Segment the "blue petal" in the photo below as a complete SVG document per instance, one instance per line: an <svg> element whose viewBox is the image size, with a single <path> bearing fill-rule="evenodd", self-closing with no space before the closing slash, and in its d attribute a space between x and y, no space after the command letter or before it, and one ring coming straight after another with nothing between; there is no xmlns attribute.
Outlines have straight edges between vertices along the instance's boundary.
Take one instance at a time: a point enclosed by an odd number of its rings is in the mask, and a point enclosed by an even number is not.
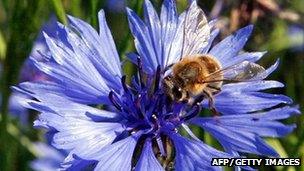
<svg viewBox="0 0 304 171"><path fill-rule="evenodd" d="M56 17L52 16L48 22L42 26L38 36L33 45L30 56L35 59L39 61L44 61L45 56L49 56L50 53L45 41L45 39L43 36L43 32L47 33L50 37L54 37L61 36L60 32L61 28L58 28L57 21ZM34 65L30 58L27 58L23 64L19 75L19 81L22 82L27 81L44 80L48 79L47 76L37 69ZM47 54L44 56L40 54L42 54ZM67 44L69 43L65 42L63 43Z"/></svg>
<svg viewBox="0 0 304 171"><path fill-rule="evenodd" d="M195 140L191 140L183 137L178 134L172 134L170 135L169 135L173 141L176 152L175 163L175 168L177 171L184 170L182 171L203 170L221 170L221 167L211 166L211 162L212 158L219 158L232 157L226 153L222 152L219 151L209 146L208 146L201 142Z"/></svg>
<svg viewBox="0 0 304 171"><path fill-rule="evenodd" d="M36 171L46 171L63 170L61 169L74 171L75 170L86 170L92 167L93 161L89 161L78 158L77 159L73 158L74 159L70 160L72 162L67 163L66 160L69 156L65 159L66 155L67 157L67 152L63 151L60 151L49 145L44 143L35 143L34 146L35 150L38 154L36 159L30 163L31 168Z"/></svg>
<svg viewBox="0 0 304 171"><path fill-rule="evenodd" d="M92 121L93 117L88 115L92 115L99 118L99 121L112 122L120 121L121 119L120 115L116 113L108 111L97 109L96 108L81 104L73 102L62 97L52 94L45 94L45 97L38 97L36 98L40 101L28 100L27 103L28 103L26 107L29 108L36 110L43 113L41 116L42 118L44 113L45 114L51 114L50 118L48 119L56 119L51 116L58 117L56 116L61 117L72 118L89 121ZM61 124L63 123L58 123Z"/></svg>
<svg viewBox="0 0 304 171"><path fill-rule="evenodd" d="M167 53L165 57L166 59L165 67L169 65L173 64L179 61L183 56L181 56L182 52L183 42L184 35L183 37L184 27L184 23L183 25L185 18L185 12L184 12L178 17L178 21L177 25L174 25L173 23L172 27L175 27L175 35L171 42L171 45L170 46L167 44L165 43L170 43L170 42L165 42L162 47L166 47L168 51L168 55ZM175 22L174 20L173 22Z"/></svg>
<svg viewBox="0 0 304 171"><path fill-rule="evenodd" d="M69 49L68 47L64 46L58 41L51 38L46 35L45 36L47 44L51 52L53 58L57 64L55 65L38 65L40 66L44 66L47 68L43 71L56 79L60 79L62 81L63 78L71 79L76 79L78 78L77 82L87 82L91 87L96 89L107 90L109 89L106 84L106 82L100 74L93 65L93 64L88 58L91 54L90 50L84 46L85 42L83 42L75 33L67 31L67 37L73 49ZM56 72L56 70L61 70L67 73ZM44 67L39 67L42 69Z"/></svg>
<svg viewBox="0 0 304 171"><path fill-rule="evenodd" d="M248 39L252 31L253 27L254 26L250 25L239 30L235 33L234 34L229 36L219 43L212 48L209 53L218 59L222 64L226 61L231 59L232 57L236 56L243 47Z"/></svg>
<svg viewBox="0 0 304 171"><path fill-rule="evenodd" d="M216 30L215 26L218 21L218 19L213 19L209 21L209 26L212 30Z"/></svg>
<svg viewBox="0 0 304 171"><path fill-rule="evenodd" d="M11 94L9 100L9 104L8 109L9 107L9 112L12 116L16 117L20 120L21 124L25 126L29 124L29 120L28 119L29 115L29 111L23 106L26 104L23 104L27 101L28 97L29 96L16 92L15 92Z"/></svg>
<svg viewBox="0 0 304 171"><path fill-rule="evenodd" d="M200 118L202 117L194 118L189 123L195 124L201 127L207 131L215 137L224 147L227 152L236 151L240 152L253 153L261 155L265 155L276 156L278 155L274 150L261 139L260 136L273 137L279 137L284 136L292 132L296 125L285 125L276 120L287 118L294 114L299 114L299 111L297 107L285 107L272 110L267 112L251 114L241 114L212 117Z"/></svg>
<svg viewBox="0 0 304 171"><path fill-rule="evenodd" d="M62 116L51 113L42 113L39 117L39 121L44 123L49 126L53 127L57 131L53 136L53 141L52 145L59 149L71 150L71 153L76 154L80 157L84 159L91 160L96 160L95 154L104 147L111 144L117 136L118 133L123 131L122 125L118 123L104 122L105 123L89 121L84 119L74 117Z"/></svg>
<svg viewBox="0 0 304 171"><path fill-rule="evenodd" d="M215 106L217 110L223 114L231 114L244 113L256 111L272 107L282 103L289 104L293 102L289 97L282 95L273 94L258 92L257 91L266 89L271 88L282 87L283 85L281 83L273 81L258 81L256 82L245 82L241 83L227 84L222 87L222 91L219 94L215 95ZM208 102L205 100L203 104L206 108L208 106Z"/></svg>
<svg viewBox="0 0 304 171"><path fill-rule="evenodd" d="M255 62L259 60L266 52L246 52L241 54L240 54L229 59L227 57L227 60L222 62L222 67L225 68L239 63L244 61Z"/></svg>
<svg viewBox="0 0 304 171"><path fill-rule="evenodd" d="M48 112L55 113L62 116L67 117L74 117L79 119L90 120L93 118L88 117L87 114L88 113L95 116L100 118L101 120L108 121L119 121L120 117L120 115L116 113L104 110L99 109L89 106L74 102L57 95L48 93L44 93L45 96L36 96L35 98L40 101L33 101L33 100L29 102L29 105L34 109L41 112Z"/></svg>
<svg viewBox="0 0 304 171"><path fill-rule="evenodd" d="M278 156L278 155L275 150L265 143L260 137L255 134L251 132L246 132L235 129L231 129L217 120L217 119L205 121L202 119L198 120L194 119L192 123L200 126L203 128L217 139L222 145L223 146L227 148L229 147L236 151L248 153L252 153L261 155L272 156Z"/></svg>
<svg viewBox="0 0 304 171"><path fill-rule="evenodd" d="M104 12L102 10L98 13L100 32L99 30L99 35L89 24L79 19L69 16L70 25L79 32L83 40L84 40L88 47L91 47L92 53L95 55L90 56L90 61L91 59L95 66L101 73L109 73L107 79L111 80L111 75L118 76L113 81L119 84L121 75L121 69L120 65L119 58L111 33L106 23Z"/></svg>
<svg viewBox="0 0 304 171"><path fill-rule="evenodd" d="M284 84L281 83L277 81L257 81L255 82L245 82L237 83L227 84L223 86L223 90L224 89L228 91L228 90L232 92L254 92L262 90L264 90L272 88L279 88L284 87Z"/></svg>
<svg viewBox="0 0 304 171"><path fill-rule="evenodd" d="M88 170L92 170L94 169L96 165L96 161L92 160L85 160L75 155L71 154L70 154L61 162L61 166L60 170L73 171Z"/></svg>
<svg viewBox="0 0 304 171"><path fill-rule="evenodd" d="M51 55L51 59L48 59L48 54L43 54L48 61L49 62L41 62L32 58L33 62L39 69L50 77L54 82L59 83L68 89L76 91L81 91L85 90L89 94L94 94L94 96L102 96L107 97L110 90L113 89L118 92L121 90L121 71L119 59L111 34L105 22L105 17L101 11L99 14L100 25L102 32L100 35L88 24L76 18L70 17L71 27L73 27L73 31L58 23L57 29L60 34L56 37L49 37L48 35L44 34L45 39ZM98 103L102 103L102 101L95 101L95 99L91 99L91 103L95 104ZM113 59L113 62L109 62L109 59Z"/></svg>
<svg viewBox="0 0 304 171"><path fill-rule="evenodd" d="M76 154L83 159L92 160L94 159L94 154L104 147L112 143L119 133L125 130L117 118L118 115L112 112L101 110L88 106L73 102L56 95L49 94L45 94L45 97L39 97L39 102L31 102L30 105L36 110L42 112L39 116L38 121L35 122L35 126L40 126L48 128L54 132L53 139L53 144L56 148L68 150ZM87 115L89 113L101 119L97 122Z"/></svg>
<svg viewBox="0 0 304 171"><path fill-rule="evenodd" d="M152 147L152 143L150 139L146 140L146 141L142 151L141 155L136 165L135 170L136 171L149 171L151 170L156 171L161 171L165 170L163 168L158 161L155 156Z"/></svg>
<svg viewBox="0 0 304 171"><path fill-rule="evenodd" d="M301 113L299 110L299 106L289 107L288 106L286 107L281 108L270 110L272 111L268 111L266 115L261 116L261 118L268 120L279 120L286 119L293 115L297 114L297 115Z"/></svg>
<svg viewBox="0 0 304 171"><path fill-rule="evenodd" d="M161 36L161 25L160 20L156 11L155 11L153 6L149 0L145 0L144 5L144 19L151 39L151 43L155 53L157 62L158 65L163 66L163 61L161 53L161 47L162 43Z"/></svg>
<svg viewBox="0 0 304 171"><path fill-rule="evenodd" d="M141 58L143 65L143 69L148 73L153 74L156 70L157 66L161 66L163 68L179 60L181 51L182 39L183 23L184 15L178 16L176 8L176 4L171 0L165 0L162 6L161 12L160 19L149 0L146 0L144 5L145 13L144 17L146 22L143 22L131 9L127 9L128 18L131 31L135 39L135 46ZM134 61L134 59L130 61Z"/></svg>
<svg viewBox="0 0 304 171"><path fill-rule="evenodd" d="M38 159L35 160L31 162L30 167L31 165L31 168L37 171L51 171L59 169L60 167L61 162L63 161L65 157L64 154L63 154L54 148L49 145L42 143L35 143L34 146L35 149L38 153Z"/></svg>
<svg viewBox="0 0 304 171"><path fill-rule="evenodd" d="M95 169L97 171L106 171L110 170L121 171L131 170L131 162L134 150L138 140L142 132L138 132L126 138L108 146L98 151L98 152L95 156L98 160L99 161Z"/></svg>
<svg viewBox="0 0 304 171"><path fill-rule="evenodd" d="M116 50L115 42L114 41L110 30L106 22L105 14L103 10L100 10L98 13L99 27L99 34L101 39L100 44L101 42L103 46L101 47L104 47L105 59L103 60L107 61L112 58L113 58L114 62L111 62L112 66L111 67L115 66L116 74L120 74L121 72L121 68L119 64L120 62L118 54ZM101 59L97 58L96 59L97 62ZM87 26L90 30L90 26L88 24ZM92 34L94 34L94 31L92 31ZM92 43L94 43L93 41ZM99 48L101 48L100 46ZM83 36L84 38L84 35ZM103 41L105 42L102 42Z"/></svg>
<svg viewBox="0 0 304 171"><path fill-rule="evenodd" d="M55 82L72 91L86 91L88 94L99 97L102 96L107 97L111 87L108 87L107 82L100 74L93 65L91 61L87 57L87 52L91 51L86 48L79 48L77 47L85 43L78 38L75 34L65 29L66 33L66 37L71 43L70 45L78 48L71 49L59 40L51 38L45 35L46 41L52 55L52 59L47 62L40 62L32 58L35 64L40 70L46 74ZM93 101L97 98L91 99L91 103L99 103L103 101ZM79 99L83 98L80 95Z"/></svg>
<svg viewBox="0 0 304 171"><path fill-rule="evenodd" d="M239 131L248 132L252 132L256 134L261 136L276 137L281 137L286 135L290 133L295 127L295 125L291 125L287 126L277 121L277 120L282 119L288 118L292 115L300 113L296 107L283 107L285 108L280 108L261 113L253 114L245 114L227 115L217 118L221 125L222 124L226 126L224 127L234 130L234 129ZM206 119L201 118L201 123L202 122L204 122L202 120L215 120L212 118L204 118Z"/></svg>
<svg viewBox="0 0 304 171"><path fill-rule="evenodd" d="M176 58L178 57L174 57L174 49L178 49L177 48L172 46L173 42L179 34L177 34L177 29L179 20L177 11L176 7L176 3L172 0L165 0L163 3L160 16L162 29L162 50L163 66L166 66L174 61L174 59L172 60L169 58Z"/></svg>
<svg viewBox="0 0 304 171"><path fill-rule="evenodd" d="M224 93L216 97L215 104L216 109L220 112L224 114L229 114L244 113L257 111L265 109L270 108L279 104L283 103L288 104L292 103L292 101L289 97L282 95L275 95L266 93L256 92L250 92L246 93L230 93L224 94Z"/></svg>
<svg viewBox="0 0 304 171"><path fill-rule="evenodd" d="M109 100L107 95L103 95L103 96L93 89L93 91L91 88L84 86L78 86L82 83L79 82L79 85L75 85L78 83L73 81L72 83L66 82L70 85L68 89L64 84L63 84L52 82L48 82L44 81L46 82L26 82L19 84L19 87L15 87L15 90L19 91L33 97L40 97L45 96L45 93L50 93L65 97L73 101L86 104L110 104Z"/></svg>
<svg viewBox="0 0 304 171"><path fill-rule="evenodd" d="M155 72L158 65L157 60L156 53L154 49L150 35L147 27L145 23L138 17L136 13L134 13L131 9L127 8L127 11L130 29L135 39L135 46L138 52L141 57L144 69L146 71L153 70L151 71Z"/></svg>
<svg viewBox="0 0 304 171"><path fill-rule="evenodd" d="M272 72L276 70L279 64L280 60L278 58L275 63L267 69L262 73L261 73L259 77L265 78L269 76Z"/></svg>

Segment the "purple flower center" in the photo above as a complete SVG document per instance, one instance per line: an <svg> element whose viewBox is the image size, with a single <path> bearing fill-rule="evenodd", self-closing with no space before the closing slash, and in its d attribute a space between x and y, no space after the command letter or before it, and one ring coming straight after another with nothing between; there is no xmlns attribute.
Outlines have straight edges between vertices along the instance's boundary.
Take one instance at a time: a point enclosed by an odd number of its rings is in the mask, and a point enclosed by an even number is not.
<svg viewBox="0 0 304 171"><path fill-rule="evenodd" d="M150 138L156 138L157 141L163 136L167 135L173 132L177 132L177 128L185 121L194 117L201 111L199 105L190 106L186 103L178 102L172 102L165 94L160 83L164 75L159 66L155 75L149 75L143 72L141 65L141 62L138 58L138 76L132 78L132 83L130 87L126 83L126 78L124 75L121 80L123 88L120 96L113 92L113 91L109 93L109 98L112 103L120 113L126 122L124 122L127 129L131 133L142 131ZM162 145L157 142L162 152Z"/></svg>

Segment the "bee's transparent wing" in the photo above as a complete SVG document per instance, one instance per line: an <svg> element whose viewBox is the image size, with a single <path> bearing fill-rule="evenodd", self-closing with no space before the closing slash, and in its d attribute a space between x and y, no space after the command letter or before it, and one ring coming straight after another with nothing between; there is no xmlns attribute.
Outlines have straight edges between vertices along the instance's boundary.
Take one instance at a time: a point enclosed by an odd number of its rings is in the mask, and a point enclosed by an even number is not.
<svg viewBox="0 0 304 171"><path fill-rule="evenodd" d="M213 82L224 81L233 82L252 81L261 80L265 78L265 69L261 66L255 63L247 61L244 61L239 63L220 70L213 73L204 78L203 83Z"/></svg>
<svg viewBox="0 0 304 171"><path fill-rule="evenodd" d="M196 2L193 2L187 11L185 15L185 17L183 25L184 29L183 34L183 45L182 50L181 57L183 57L187 55L199 54L201 49L206 46L207 46L210 35L210 27L207 20L206 16L202 9L198 6Z"/></svg>

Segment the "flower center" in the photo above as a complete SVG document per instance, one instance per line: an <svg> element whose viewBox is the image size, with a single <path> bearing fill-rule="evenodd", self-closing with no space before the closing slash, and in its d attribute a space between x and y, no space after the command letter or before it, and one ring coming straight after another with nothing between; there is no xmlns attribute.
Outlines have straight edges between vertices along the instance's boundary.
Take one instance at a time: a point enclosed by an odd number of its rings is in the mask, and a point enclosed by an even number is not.
<svg viewBox="0 0 304 171"><path fill-rule="evenodd" d="M154 76L146 74L142 71L141 62L138 58L138 76L132 78L132 82L131 86L127 85L125 76L122 77L121 81L123 89L120 95L119 95L112 91L109 94L109 98L112 103L120 113L122 117L126 120L125 125L130 132L139 131L139 130L143 131L148 135L152 137L159 137L163 134L167 134L172 131L177 132L177 128L185 121L190 119L195 116L199 113L201 108L197 105L190 106L186 103L173 101L165 95L161 82L162 77L163 79L163 74L159 66Z"/></svg>

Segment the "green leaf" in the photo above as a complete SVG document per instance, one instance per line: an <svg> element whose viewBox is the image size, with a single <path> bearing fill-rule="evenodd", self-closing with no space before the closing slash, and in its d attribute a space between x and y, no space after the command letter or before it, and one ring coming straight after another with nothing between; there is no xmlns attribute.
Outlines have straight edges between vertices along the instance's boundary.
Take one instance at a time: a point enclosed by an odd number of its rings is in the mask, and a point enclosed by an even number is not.
<svg viewBox="0 0 304 171"><path fill-rule="evenodd" d="M6 54L6 50L7 46L6 48L6 43L4 38L2 32L0 32L0 60L3 60L5 58Z"/></svg>
<svg viewBox="0 0 304 171"><path fill-rule="evenodd" d="M63 23L63 24L67 24L67 20L64 8L61 0L51 0L52 5L55 11L57 17L59 21Z"/></svg>

